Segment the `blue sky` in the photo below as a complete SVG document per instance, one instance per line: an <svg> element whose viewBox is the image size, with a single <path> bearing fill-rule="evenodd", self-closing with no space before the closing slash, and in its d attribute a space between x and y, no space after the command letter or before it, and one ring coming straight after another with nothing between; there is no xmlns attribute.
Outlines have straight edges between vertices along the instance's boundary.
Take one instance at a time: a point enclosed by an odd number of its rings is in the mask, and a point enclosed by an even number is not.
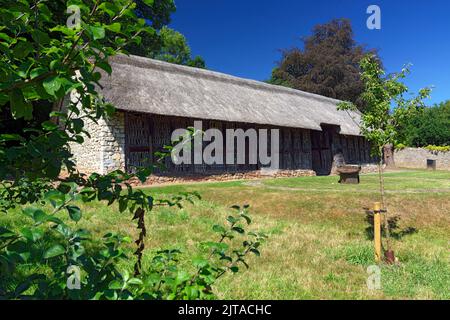
<svg viewBox="0 0 450 320"><path fill-rule="evenodd" d="M412 92L417 92L420 88L435 85L430 104L450 99L450 0L371 0L229 0L176 0L177 12L173 15L171 26L186 36L194 54L203 56L209 69L255 80L264 80L270 77L271 71L280 57L279 49L301 46L300 37L310 34L314 25L327 22L331 19L345 17L352 21L356 40L370 48L377 48L388 72L399 71L405 63L412 63L412 73L408 78L407 83ZM366 12L367 6L374 4L381 7L382 30L369 30L366 26L366 21L369 16Z"/></svg>

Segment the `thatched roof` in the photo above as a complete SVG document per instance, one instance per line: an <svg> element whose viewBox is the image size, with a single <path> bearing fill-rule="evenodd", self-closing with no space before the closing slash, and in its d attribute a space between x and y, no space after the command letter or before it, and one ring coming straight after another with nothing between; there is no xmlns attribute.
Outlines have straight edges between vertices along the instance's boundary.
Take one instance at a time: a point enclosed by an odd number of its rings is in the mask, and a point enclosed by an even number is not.
<svg viewBox="0 0 450 320"><path fill-rule="evenodd" d="M112 75L102 77L103 95L120 110L175 116L270 125L320 130L322 124L340 125L342 135L360 135L358 124L360 117L358 113L339 111L335 108L340 101L296 90L232 76L216 72L176 65L150 59L134 56L119 55L111 59L110 63L113 69Z"/></svg>

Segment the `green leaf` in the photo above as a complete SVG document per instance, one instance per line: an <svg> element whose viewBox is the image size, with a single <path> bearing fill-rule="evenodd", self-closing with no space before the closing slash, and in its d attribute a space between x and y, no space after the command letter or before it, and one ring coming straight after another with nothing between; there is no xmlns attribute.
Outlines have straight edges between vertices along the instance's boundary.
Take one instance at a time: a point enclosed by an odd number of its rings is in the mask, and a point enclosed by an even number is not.
<svg viewBox="0 0 450 320"><path fill-rule="evenodd" d="M21 136L17 134L1 134L0 137L0 141L4 142L5 141L24 141L24 138Z"/></svg>
<svg viewBox="0 0 450 320"><path fill-rule="evenodd" d="M115 16L120 10L114 3L108 2L102 2L98 7L99 11L102 11L109 15L111 17Z"/></svg>
<svg viewBox="0 0 450 320"><path fill-rule="evenodd" d="M125 198L120 198L119 201L119 212L121 212L121 213L125 211L127 207L128 203L128 200Z"/></svg>
<svg viewBox="0 0 450 320"><path fill-rule="evenodd" d="M3 227L0 227L0 239L8 239L14 237L16 234L14 232L7 229Z"/></svg>
<svg viewBox="0 0 450 320"><path fill-rule="evenodd" d="M190 278L190 274L183 270L178 272L175 280L177 284L181 284L189 280L190 280L191 276Z"/></svg>
<svg viewBox="0 0 450 320"><path fill-rule="evenodd" d="M82 215L80 208L76 206L67 206L66 208L68 212L70 217L73 221L77 222L81 219Z"/></svg>
<svg viewBox="0 0 450 320"><path fill-rule="evenodd" d="M65 249L63 246L59 245L55 245L50 248L44 253L44 259L48 259L56 257L61 255L65 253Z"/></svg>
<svg viewBox="0 0 450 320"><path fill-rule="evenodd" d="M113 23L109 25L105 25L105 28L113 32L118 33L121 31L121 24L117 22L115 23Z"/></svg>
<svg viewBox="0 0 450 320"><path fill-rule="evenodd" d="M31 242L35 242L39 240L43 237L44 232L42 230L34 228L22 228L21 231L21 235Z"/></svg>
<svg viewBox="0 0 450 320"><path fill-rule="evenodd" d="M240 269L236 266L232 266L231 268L230 266L230 270L234 273L237 273L239 270Z"/></svg>
<svg viewBox="0 0 450 320"><path fill-rule="evenodd" d="M48 221L49 215L48 215L43 211L38 209L34 212L33 217L34 221L37 223L42 223Z"/></svg>
<svg viewBox="0 0 450 320"><path fill-rule="evenodd" d="M251 224L251 219L248 215L244 214L241 214L241 218L242 216L246 221L248 225Z"/></svg>
<svg viewBox="0 0 450 320"><path fill-rule="evenodd" d="M120 281L116 280L112 280L108 285L108 288L112 290L121 290L122 288L122 283Z"/></svg>
<svg viewBox="0 0 450 320"><path fill-rule="evenodd" d="M89 29L92 34L93 39L96 40L103 39L105 36L105 30L103 27L99 26L89 26Z"/></svg>
<svg viewBox="0 0 450 320"><path fill-rule="evenodd" d="M154 2L154 0L143 0L144 4L148 6L153 6Z"/></svg>
<svg viewBox="0 0 450 320"><path fill-rule="evenodd" d="M132 278L128 280L127 284L132 285L141 285L139 286L143 285L143 281L137 278Z"/></svg>
<svg viewBox="0 0 450 320"><path fill-rule="evenodd" d="M227 221L228 221L232 224L236 223L238 221L235 217L231 216L229 216L227 217Z"/></svg>
<svg viewBox="0 0 450 320"><path fill-rule="evenodd" d="M243 234L245 232L243 228L239 227L235 226L237 227L233 227L232 230L237 232L241 234Z"/></svg>
<svg viewBox="0 0 450 320"><path fill-rule="evenodd" d="M112 71L112 69L110 65L106 62L99 62L97 63L97 67L98 67L105 71L110 75L111 75Z"/></svg>
<svg viewBox="0 0 450 320"><path fill-rule="evenodd" d="M46 121L42 123L42 128L47 131L53 131L57 129L58 129L58 125L51 121Z"/></svg>
<svg viewBox="0 0 450 320"><path fill-rule="evenodd" d="M61 87L62 82L60 78L56 76L54 76L44 80L43 85L43 86L47 93L53 96L55 96L55 94Z"/></svg>
<svg viewBox="0 0 450 320"><path fill-rule="evenodd" d="M44 32L38 29L36 29L31 32L31 33L33 40L37 43L43 46L47 45L50 41L50 38L47 33Z"/></svg>
<svg viewBox="0 0 450 320"><path fill-rule="evenodd" d="M8 35L4 33L0 33L0 39L5 40L7 42L11 42L12 40L12 38L8 36Z"/></svg>
<svg viewBox="0 0 450 320"><path fill-rule="evenodd" d="M205 258L197 257L199 258L194 258L192 261L193 265L198 268L202 268L208 265L208 260L204 259Z"/></svg>
<svg viewBox="0 0 450 320"><path fill-rule="evenodd" d="M60 206L64 203L66 198L65 194L57 190L51 190L47 192L46 192L44 196L45 199L50 202L53 207L55 208Z"/></svg>
<svg viewBox="0 0 450 320"><path fill-rule="evenodd" d="M32 70L31 69L30 75L31 79L33 79L49 71L48 70L48 69L42 67L38 67L36 68Z"/></svg>
<svg viewBox="0 0 450 320"><path fill-rule="evenodd" d="M31 43L29 42L20 41L14 48L13 51L14 57L18 59L22 59L28 56L34 49Z"/></svg>
<svg viewBox="0 0 450 320"><path fill-rule="evenodd" d="M32 116L33 109L32 104L29 102L25 101L22 91L18 89L14 90L10 93L10 103L12 116L16 119L23 118L26 120L31 120L33 115Z"/></svg>
<svg viewBox="0 0 450 320"><path fill-rule="evenodd" d="M226 230L223 226L219 225L214 225L213 227L213 231L219 233L225 233L226 231Z"/></svg>

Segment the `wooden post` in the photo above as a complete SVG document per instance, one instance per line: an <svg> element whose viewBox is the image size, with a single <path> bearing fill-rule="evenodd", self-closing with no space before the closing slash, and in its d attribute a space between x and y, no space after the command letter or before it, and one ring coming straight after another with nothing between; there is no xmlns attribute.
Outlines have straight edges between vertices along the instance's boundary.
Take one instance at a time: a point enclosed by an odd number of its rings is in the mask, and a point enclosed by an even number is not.
<svg viewBox="0 0 450 320"><path fill-rule="evenodd" d="M379 202L375 202L374 205L374 241L375 255L375 259L377 263L381 262L381 203Z"/></svg>

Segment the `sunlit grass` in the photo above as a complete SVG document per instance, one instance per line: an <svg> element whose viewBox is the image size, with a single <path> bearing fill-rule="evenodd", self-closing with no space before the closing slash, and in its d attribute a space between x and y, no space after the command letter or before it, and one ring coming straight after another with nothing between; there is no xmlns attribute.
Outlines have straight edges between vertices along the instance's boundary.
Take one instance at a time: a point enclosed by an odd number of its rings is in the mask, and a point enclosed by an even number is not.
<svg viewBox="0 0 450 320"><path fill-rule="evenodd" d="M367 267L374 264L372 242L365 229L370 228L366 220L365 209L379 200L377 175L362 175L361 185L338 185L336 177L312 177L177 185L145 188L146 192L156 197L162 197L182 191L199 191L203 198L193 205L189 204L182 209L159 208L147 216L148 236L146 240L147 252L144 262L144 268L155 250L163 248L179 248L185 253L183 263L189 266L189 259L199 252L198 242L213 240L218 236L211 229L213 225L224 220L232 204L250 204L254 223L251 227L266 232L270 237L262 249L262 256L250 258L250 269L221 279L214 288L218 298L227 299L450 299L450 258L449 254L450 214L450 172L403 171L386 174L387 201L389 216L399 216L398 229L399 239L392 239L392 245L400 264L394 266L382 266L382 289L373 291L366 289ZM135 224L128 213L120 214L115 206L90 205L83 205L84 216L79 225L88 228L98 235L111 231L136 236ZM23 221L17 213L10 213L0 218L0 224L18 228ZM122 267L132 269L133 259ZM129 253L134 250L130 244Z"/></svg>

